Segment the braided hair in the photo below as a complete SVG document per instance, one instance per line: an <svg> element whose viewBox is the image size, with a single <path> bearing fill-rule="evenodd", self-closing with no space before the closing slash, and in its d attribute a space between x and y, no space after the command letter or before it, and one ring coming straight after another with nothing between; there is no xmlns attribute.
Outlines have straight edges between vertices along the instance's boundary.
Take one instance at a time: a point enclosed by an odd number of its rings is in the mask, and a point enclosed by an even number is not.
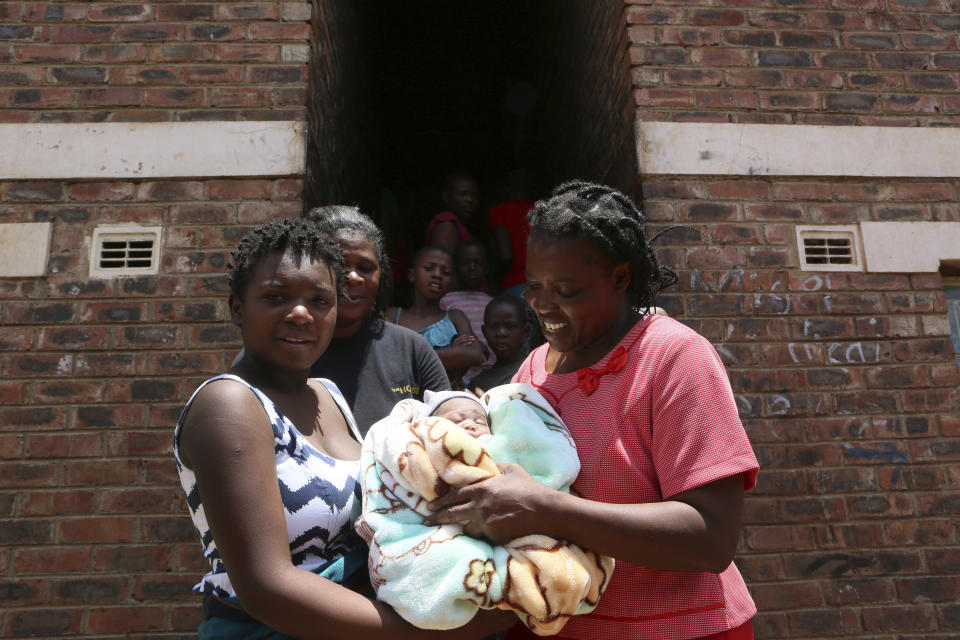
<svg viewBox="0 0 960 640"><path fill-rule="evenodd" d="M243 238L236 249L230 252L234 262L229 267L228 279L231 293L242 300L247 287L259 262L269 255L277 253L291 252L297 266L305 256L314 261L322 262L332 269L337 288L338 296L342 295L345 269L342 254L338 246L329 235L322 232L314 223L302 218L283 218L272 220L249 231Z"/></svg>
<svg viewBox="0 0 960 640"><path fill-rule="evenodd" d="M656 297L660 291L676 283L678 278L675 272L661 264L651 247L644 229L646 219L633 202L622 193L608 186L581 181L568 181L555 188L548 199L539 200L528 215L531 236L546 236L586 239L616 264L629 263L633 275L627 292L629 302L636 308L649 308L655 306Z"/></svg>
<svg viewBox="0 0 960 640"><path fill-rule="evenodd" d="M333 236L339 232L356 233L366 238L372 244L380 273L378 289L373 306L370 313L375 317L382 318L385 310L389 307L393 292L393 277L389 259L385 247L385 237L381 229L366 215L361 212L358 207L346 205L328 205L313 208L304 213L304 217L316 224L324 235Z"/></svg>

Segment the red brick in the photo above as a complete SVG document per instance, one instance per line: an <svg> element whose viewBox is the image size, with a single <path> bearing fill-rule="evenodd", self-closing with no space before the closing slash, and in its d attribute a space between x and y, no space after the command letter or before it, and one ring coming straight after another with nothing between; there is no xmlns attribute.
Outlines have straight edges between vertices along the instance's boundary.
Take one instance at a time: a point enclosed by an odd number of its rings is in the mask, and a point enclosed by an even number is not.
<svg viewBox="0 0 960 640"><path fill-rule="evenodd" d="M180 84L180 68L175 66L163 66L154 64L152 65L136 65L120 67L114 71L112 78L114 83L122 85L163 85Z"/></svg>
<svg viewBox="0 0 960 640"><path fill-rule="evenodd" d="M212 180L206 182L206 197L214 200L234 200L267 199L270 195L270 180L237 179L235 180Z"/></svg>
<svg viewBox="0 0 960 640"><path fill-rule="evenodd" d="M104 206L98 207L98 221L119 223L124 222L133 222L141 224L155 224L163 222L164 208L139 204L145 197L140 194L138 185L138 194L135 198L135 203L128 205Z"/></svg>
<svg viewBox="0 0 960 640"><path fill-rule="evenodd" d="M47 547L41 548L21 548L16 551L13 562L14 571L20 575L78 573L84 573L89 569L91 549L84 547L52 548Z"/></svg>
<svg viewBox="0 0 960 640"><path fill-rule="evenodd" d="M86 604L101 603L115 603L123 600L128 596L130 589L128 580L125 578L99 577L72 577L61 580L52 580L50 587L52 593L51 602L56 603L82 603Z"/></svg>
<svg viewBox="0 0 960 640"><path fill-rule="evenodd" d="M16 459L23 458L23 446L24 438L20 435L0 435L0 459Z"/></svg>
<svg viewBox="0 0 960 640"><path fill-rule="evenodd" d="M127 427L140 427L144 425L144 407L139 405L115 405L95 404L97 405L81 406L77 407L74 428L104 428Z"/></svg>
<svg viewBox="0 0 960 640"><path fill-rule="evenodd" d="M279 45L266 43L249 44L245 43L227 43L215 45L213 59L224 62L280 62L280 50Z"/></svg>
<svg viewBox="0 0 960 640"><path fill-rule="evenodd" d="M112 41L117 31L117 27L110 25L94 25L73 24L69 25L59 25L51 26L46 29L47 40L52 43L104 43Z"/></svg>
<svg viewBox="0 0 960 640"><path fill-rule="evenodd" d="M117 517L88 517L90 518L68 519L61 520L59 525L61 542L93 543L130 543L133 539L135 521L131 518Z"/></svg>
<svg viewBox="0 0 960 640"><path fill-rule="evenodd" d="M768 584L754 592L753 596L758 608L764 610L785 610L816 607L821 604L822 598L820 588L816 583L804 582Z"/></svg>
<svg viewBox="0 0 960 640"><path fill-rule="evenodd" d="M155 14L154 7L150 5L128 3L130 4L91 4L86 18L92 22L141 22L154 20Z"/></svg>
<svg viewBox="0 0 960 640"><path fill-rule="evenodd" d="M68 354L50 355L39 355L29 355L15 356L10 359L8 370L9 375L20 377L53 376L67 376L71 374L73 360L73 356Z"/></svg>
<svg viewBox="0 0 960 640"><path fill-rule="evenodd" d="M915 633L919 631L928 631L936 629L936 613L931 606L916 605L912 606L898 606L888 605L883 607L873 608L864 608L862 612L864 632L904 632Z"/></svg>
<svg viewBox="0 0 960 640"><path fill-rule="evenodd" d="M689 23L695 26L737 26L745 23L745 16L743 12L736 10L714 9L703 9L701 10L691 10L687 18Z"/></svg>
<svg viewBox="0 0 960 640"><path fill-rule="evenodd" d="M106 434L106 454L113 456L172 456L172 440L169 433L139 432L121 431L123 432L110 432Z"/></svg>
<svg viewBox="0 0 960 640"><path fill-rule="evenodd" d="M9 627L15 637L30 636L52 637L62 635L70 635L75 637L82 634L80 624L84 610L55 609L43 608L9 612Z"/></svg>
<svg viewBox="0 0 960 640"><path fill-rule="evenodd" d="M86 201L99 202L105 200L109 201L128 200L133 197L135 186L132 182L90 182L69 184L68 191L70 199L76 201Z"/></svg>
<svg viewBox="0 0 960 640"><path fill-rule="evenodd" d="M32 430L65 428L65 413L63 407L0 407L0 429L20 431L28 427Z"/></svg>
<svg viewBox="0 0 960 640"><path fill-rule="evenodd" d="M0 461L0 486L5 488L16 487L47 487L56 485L57 467L55 463L43 461Z"/></svg>
<svg viewBox="0 0 960 640"><path fill-rule="evenodd" d="M171 551L167 546L157 546L127 545L123 549L111 548L97 548L94 552L94 571L135 573L147 571L163 570L169 567Z"/></svg>
<svg viewBox="0 0 960 640"><path fill-rule="evenodd" d="M160 4L157 9L157 20L162 21L176 22L203 21L212 20L214 17L214 3L195 3L181 2L173 4Z"/></svg>
<svg viewBox="0 0 960 640"><path fill-rule="evenodd" d="M181 77L182 81L193 84L208 84L237 83L241 81L243 76L243 69L238 65L212 65L208 66L190 66L182 68Z"/></svg>
<svg viewBox="0 0 960 640"><path fill-rule="evenodd" d="M102 400L104 396L104 383L93 381L74 381L65 380L52 382L37 382L34 387L34 402L52 404L84 402L96 402Z"/></svg>
<svg viewBox="0 0 960 640"><path fill-rule="evenodd" d="M27 441L27 453L32 458L95 457L103 453L103 442L100 434L94 433L90 434L55 434L29 435Z"/></svg>
<svg viewBox="0 0 960 640"><path fill-rule="evenodd" d="M243 25L236 25L216 23L210 24L200 24L190 25L186 30L186 40L191 41L215 42L230 41L237 41L245 39L245 29Z"/></svg>
<svg viewBox="0 0 960 640"><path fill-rule="evenodd" d="M76 326L62 329L44 328L40 335L40 348L47 349L81 348L88 349L106 348L107 344L107 329L100 327L94 327Z"/></svg>
<svg viewBox="0 0 960 640"><path fill-rule="evenodd" d="M80 61L86 49L82 45L50 44L25 44L17 47L17 58L19 62L26 63L50 62L57 63L75 63Z"/></svg>
<svg viewBox="0 0 960 640"><path fill-rule="evenodd" d="M86 490L70 490L38 491L34 490L29 492L25 492L22 499L22 514L28 516L53 516L89 514L93 512L94 504L94 492Z"/></svg>
<svg viewBox="0 0 960 640"><path fill-rule="evenodd" d="M130 485L136 482L138 478L138 461L129 460L101 459L89 461L71 461L63 463L61 486L91 486Z"/></svg>
<svg viewBox="0 0 960 640"><path fill-rule="evenodd" d="M147 47L144 45L128 45L117 45L87 46L83 48L82 58L83 62L101 63L105 62L110 63L141 63L145 61L147 57Z"/></svg>
<svg viewBox="0 0 960 640"><path fill-rule="evenodd" d="M182 39L183 31L183 26L175 24L151 24L147 25L130 25L119 27L116 34L116 40L123 42L149 42L168 43Z"/></svg>
<svg viewBox="0 0 960 640"><path fill-rule="evenodd" d="M136 197L137 201L165 201L200 200L203 196L203 183L199 181L164 181L160 182L144 182L137 185Z"/></svg>
<svg viewBox="0 0 960 640"><path fill-rule="evenodd" d="M628 24L682 24L684 20L683 10L678 8L664 7L653 8L632 6L627 9L626 15Z"/></svg>
<svg viewBox="0 0 960 640"><path fill-rule="evenodd" d="M135 607L93 608L89 610L89 620L88 624L90 632L103 634L157 631L163 629L164 611L161 607L141 606Z"/></svg>
<svg viewBox="0 0 960 640"><path fill-rule="evenodd" d="M218 3L216 9L216 16L218 20L275 20L279 18L279 11L277 5L273 3L259 2L236 2L227 4Z"/></svg>
<svg viewBox="0 0 960 640"><path fill-rule="evenodd" d="M271 219L278 217L285 217L296 216L300 214L301 205L296 202L247 202L240 204L237 214L238 217L237 222L248 225L253 224L261 224Z"/></svg>
<svg viewBox="0 0 960 640"><path fill-rule="evenodd" d="M203 89L195 88L150 88L143 91L143 99L146 104L150 104L156 106L196 106L203 105L205 100L205 93Z"/></svg>
<svg viewBox="0 0 960 640"><path fill-rule="evenodd" d="M100 509L102 513L170 513L172 494L168 489L138 489L107 489L100 492Z"/></svg>
<svg viewBox="0 0 960 640"><path fill-rule="evenodd" d="M205 44L164 44L150 48L150 60L153 62L170 63L199 62L212 60L214 56L214 46Z"/></svg>
<svg viewBox="0 0 960 640"><path fill-rule="evenodd" d="M168 575L137 576L133 597L139 600L169 600L173 599L182 600L185 594L191 593L192 587L197 581L195 576L191 574L174 574Z"/></svg>

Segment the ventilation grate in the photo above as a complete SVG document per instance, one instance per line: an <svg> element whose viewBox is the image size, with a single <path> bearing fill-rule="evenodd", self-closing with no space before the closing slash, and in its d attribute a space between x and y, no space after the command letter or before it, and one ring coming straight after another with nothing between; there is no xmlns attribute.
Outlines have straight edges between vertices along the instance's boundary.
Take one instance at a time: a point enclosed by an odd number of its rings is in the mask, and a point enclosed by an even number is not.
<svg viewBox="0 0 960 640"><path fill-rule="evenodd" d="M829 238L807 237L803 239L804 245L804 254L807 264L853 264L853 247L851 238Z"/></svg>
<svg viewBox="0 0 960 640"><path fill-rule="evenodd" d="M104 278L129 275L148 275L157 273L159 265L159 249L160 227L146 227L124 226L122 227L99 227L94 230L90 263L90 276Z"/></svg>
<svg viewBox="0 0 960 640"><path fill-rule="evenodd" d="M863 271L857 228L852 226L824 227L811 227L799 226L797 230L798 247L802 269L812 271Z"/></svg>

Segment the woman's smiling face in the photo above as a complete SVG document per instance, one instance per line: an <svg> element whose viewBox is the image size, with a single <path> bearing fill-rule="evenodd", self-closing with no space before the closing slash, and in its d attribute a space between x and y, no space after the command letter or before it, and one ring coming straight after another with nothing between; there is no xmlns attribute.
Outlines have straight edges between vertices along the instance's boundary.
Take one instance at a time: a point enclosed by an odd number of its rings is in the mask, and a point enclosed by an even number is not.
<svg viewBox="0 0 960 640"><path fill-rule="evenodd" d="M312 261L305 255L298 263L290 252L268 254L259 260L241 299L231 294L229 302L233 321L241 330L245 351L253 357L285 370L307 370L324 353L332 338L337 316L337 295L336 282L332 269L323 261Z"/></svg>
<svg viewBox="0 0 960 640"><path fill-rule="evenodd" d="M625 295L630 279L630 268L626 263L615 265L586 239L542 235L531 237L528 246L526 268L527 276L526 299L537 315L544 336L552 349L577 368L591 365L603 357L620 339L612 340L616 330L623 322L630 308Z"/></svg>
<svg viewBox="0 0 960 640"><path fill-rule="evenodd" d="M334 239L341 248L345 262L346 272L344 286L347 298L340 301L337 322L338 327L352 326L362 321L370 311L376 301L379 288L381 271L373 243L362 233L354 231L343 231L335 234Z"/></svg>

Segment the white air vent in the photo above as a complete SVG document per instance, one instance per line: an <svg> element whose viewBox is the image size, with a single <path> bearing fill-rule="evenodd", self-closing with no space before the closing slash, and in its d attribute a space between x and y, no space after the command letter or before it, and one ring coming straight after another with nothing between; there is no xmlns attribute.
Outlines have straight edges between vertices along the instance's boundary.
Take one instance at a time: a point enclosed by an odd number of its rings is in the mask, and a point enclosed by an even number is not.
<svg viewBox="0 0 960 640"><path fill-rule="evenodd" d="M158 273L159 265L161 227L141 227L133 225L123 226L102 226L95 229L93 235L90 260L90 278L110 278L120 276L150 275Z"/></svg>
<svg viewBox="0 0 960 640"><path fill-rule="evenodd" d="M801 269L808 271L863 271L863 262L857 226L827 226L823 227L807 226L797 226L798 250L801 262Z"/></svg>

